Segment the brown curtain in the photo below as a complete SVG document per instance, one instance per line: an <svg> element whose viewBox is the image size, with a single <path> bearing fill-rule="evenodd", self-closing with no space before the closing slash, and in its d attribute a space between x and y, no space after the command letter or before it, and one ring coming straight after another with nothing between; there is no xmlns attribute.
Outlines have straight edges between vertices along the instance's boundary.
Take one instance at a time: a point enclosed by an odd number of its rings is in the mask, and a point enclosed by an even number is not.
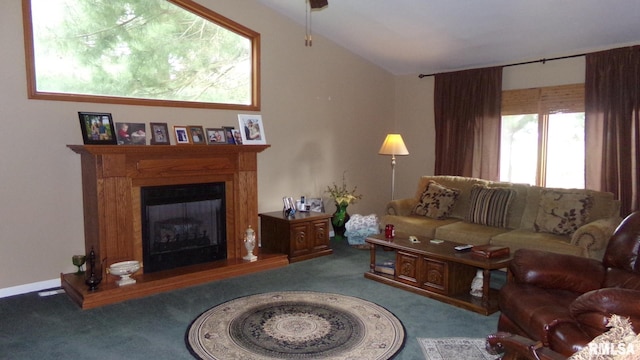
<svg viewBox="0 0 640 360"><path fill-rule="evenodd" d="M434 175L453 175L475 177L498 181L499 175L500 113L502 78L502 66L493 68L477 69L435 75L434 100L436 143Z"/></svg>
<svg viewBox="0 0 640 360"><path fill-rule="evenodd" d="M585 139L586 145L586 187L591 189L612 192L621 202L621 217L639 209L640 195L639 191L640 169L638 162L640 155L640 46L634 46L593 53L586 55L585 99L586 127Z"/></svg>

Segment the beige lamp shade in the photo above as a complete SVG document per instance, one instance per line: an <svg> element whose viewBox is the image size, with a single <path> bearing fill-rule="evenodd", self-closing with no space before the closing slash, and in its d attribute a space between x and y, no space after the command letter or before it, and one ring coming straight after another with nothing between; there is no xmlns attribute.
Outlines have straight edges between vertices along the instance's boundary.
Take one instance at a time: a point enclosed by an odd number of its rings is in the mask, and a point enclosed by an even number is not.
<svg viewBox="0 0 640 360"><path fill-rule="evenodd" d="M409 153L400 134L388 134L385 139L379 151L379 155L409 155Z"/></svg>

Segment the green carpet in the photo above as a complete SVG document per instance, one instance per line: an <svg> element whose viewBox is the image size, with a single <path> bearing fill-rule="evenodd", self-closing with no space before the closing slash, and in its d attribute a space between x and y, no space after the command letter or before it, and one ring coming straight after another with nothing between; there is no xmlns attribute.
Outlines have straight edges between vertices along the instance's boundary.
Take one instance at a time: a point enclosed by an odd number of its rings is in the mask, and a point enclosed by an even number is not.
<svg viewBox="0 0 640 360"><path fill-rule="evenodd" d="M229 300L253 294L284 290L330 292L366 299L388 309L403 323L406 333L405 346L394 359L423 359L417 338L464 337L482 338L496 330L498 313L487 317L366 279L362 275L369 267L369 251L354 249L342 242L332 241L333 255L295 263L283 268L215 282L89 310L81 310L64 294L41 298L35 293L0 299L0 352L3 358L12 359L193 359L184 342L185 333L192 320L211 307Z"/></svg>

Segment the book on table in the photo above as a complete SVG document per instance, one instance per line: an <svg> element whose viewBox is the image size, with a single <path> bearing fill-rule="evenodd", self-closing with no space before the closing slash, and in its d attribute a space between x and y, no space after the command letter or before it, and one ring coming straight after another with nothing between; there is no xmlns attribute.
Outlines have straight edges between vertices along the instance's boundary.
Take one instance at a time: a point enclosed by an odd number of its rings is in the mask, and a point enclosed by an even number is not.
<svg viewBox="0 0 640 360"><path fill-rule="evenodd" d="M385 274L394 275L395 273L395 263L391 261L384 261L386 262L376 264L374 270L376 272L382 273Z"/></svg>

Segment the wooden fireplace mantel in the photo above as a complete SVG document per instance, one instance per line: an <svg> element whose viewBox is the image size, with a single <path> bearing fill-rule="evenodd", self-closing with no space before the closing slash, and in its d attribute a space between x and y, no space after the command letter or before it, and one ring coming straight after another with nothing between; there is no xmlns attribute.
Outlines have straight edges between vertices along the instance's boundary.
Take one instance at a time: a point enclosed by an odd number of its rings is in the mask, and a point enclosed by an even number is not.
<svg viewBox="0 0 640 360"><path fill-rule="evenodd" d="M257 172L257 154L267 149L270 145L159 145L137 146L109 145L68 145L69 148L81 156L85 238L85 249L87 254L93 249L99 262L102 281L98 290L89 292L84 282L84 277L76 274L61 274L62 286L70 297L83 308L90 308L219 279L288 265L286 254L258 254L258 261L250 262L241 259L246 253L243 242L244 231L250 224L254 229L258 229ZM219 261L146 274L143 268L134 275L137 284L119 287L115 283L116 277L106 274L106 270L112 263L129 260L137 260L143 263L140 188L147 186L175 185L224 181L226 204L227 260Z"/></svg>

